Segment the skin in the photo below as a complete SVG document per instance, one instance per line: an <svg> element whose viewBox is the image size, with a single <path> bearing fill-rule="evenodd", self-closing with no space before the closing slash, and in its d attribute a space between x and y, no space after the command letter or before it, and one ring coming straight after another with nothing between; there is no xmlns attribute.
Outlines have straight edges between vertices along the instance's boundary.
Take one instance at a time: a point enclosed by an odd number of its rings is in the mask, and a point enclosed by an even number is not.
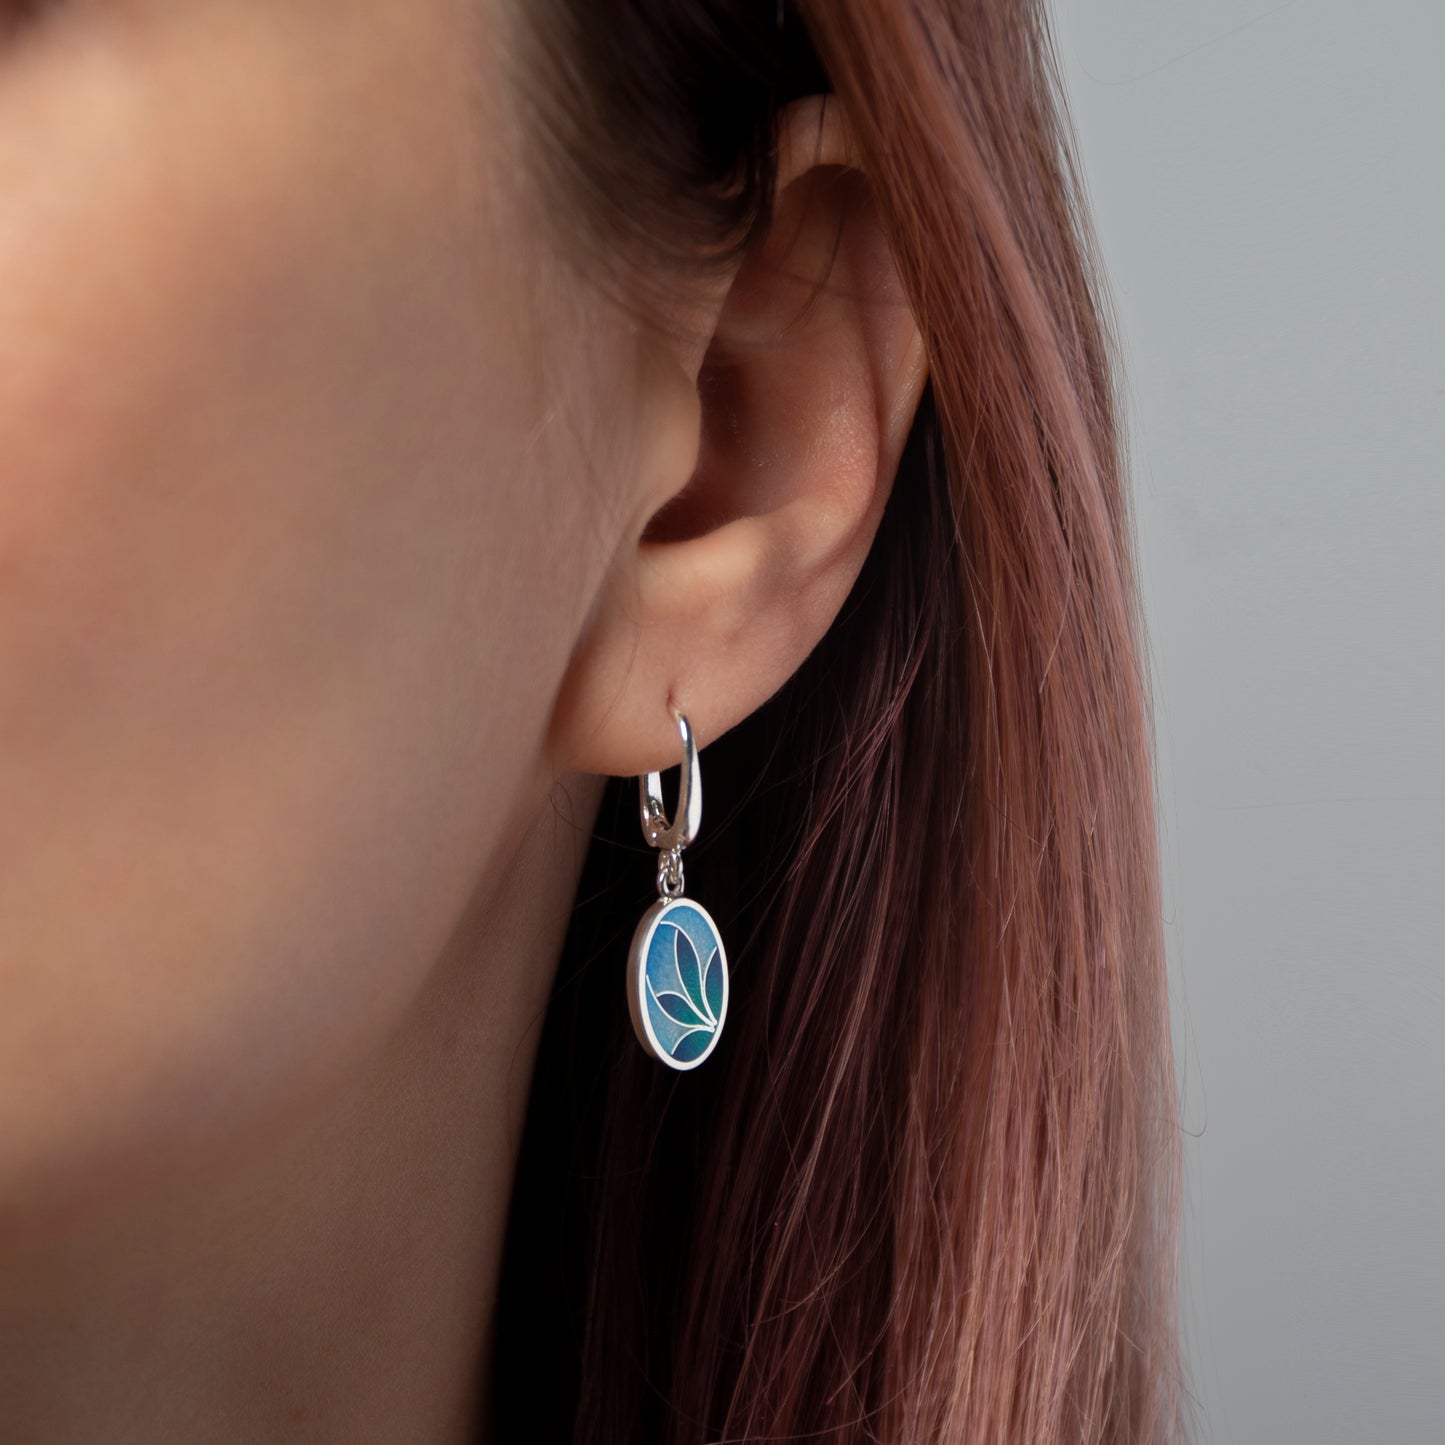
<svg viewBox="0 0 1445 1445"><path fill-rule="evenodd" d="M798 101L784 118L777 226L767 247L727 276L680 287L677 325L653 330L617 311L561 256L534 197L502 67L509 16L473 0L64 0L0 38L0 1161L0 1436L13 1441L462 1441L486 1384L490 1318L515 1154L539 1026L604 778L674 765L673 698L705 746L776 692L836 616L869 548L926 375L924 353L837 102ZM827 267L829 283L800 322L798 308Z"/></svg>

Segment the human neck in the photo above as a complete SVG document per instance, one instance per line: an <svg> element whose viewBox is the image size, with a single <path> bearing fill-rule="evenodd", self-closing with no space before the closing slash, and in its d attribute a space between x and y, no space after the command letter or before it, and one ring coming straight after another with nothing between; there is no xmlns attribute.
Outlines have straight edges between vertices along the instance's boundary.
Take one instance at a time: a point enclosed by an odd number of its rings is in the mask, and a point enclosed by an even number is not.
<svg viewBox="0 0 1445 1445"><path fill-rule="evenodd" d="M603 779L572 778L560 807L549 799L506 868L481 888L408 1015L354 1075L224 1166L14 1258L0 1257L0 1433L7 1439L74 1445L205 1440L217 1444L278 1438L430 1445L475 1445L488 1382L492 1316L513 1175L540 1028Z"/></svg>

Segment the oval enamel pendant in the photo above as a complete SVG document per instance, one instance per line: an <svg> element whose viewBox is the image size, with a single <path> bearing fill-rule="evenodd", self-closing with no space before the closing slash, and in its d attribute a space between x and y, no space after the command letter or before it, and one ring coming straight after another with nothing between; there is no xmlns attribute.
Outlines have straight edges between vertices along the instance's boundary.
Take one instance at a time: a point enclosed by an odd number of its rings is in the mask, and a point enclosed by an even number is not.
<svg viewBox="0 0 1445 1445"><path fill-rule="evenodd" d="M629 954L628 997L633 1026L640 1043L655 1059L677 1070L690 1070L704 1061L715 1048L725 1020L729 988L725 950L715 922L702 906L686 896L659 899L644 913L635 930Z"/></svg>

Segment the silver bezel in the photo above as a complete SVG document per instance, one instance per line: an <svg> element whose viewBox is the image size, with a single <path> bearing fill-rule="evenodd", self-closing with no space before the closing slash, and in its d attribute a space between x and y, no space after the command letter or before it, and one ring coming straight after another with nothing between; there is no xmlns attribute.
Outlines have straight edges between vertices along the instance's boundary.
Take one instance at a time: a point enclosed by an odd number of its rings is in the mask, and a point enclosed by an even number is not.
<svg viewBox="0 0 1445 1445"><path fill-rule="evenodd" d="M632 1022L638 1041L650 1056L675 1071L689 1071L706 1061L715 1049L726 1021L730 992L730 977L727 955L721 932L709 911L693 898L684 895L672 899L660 898L645 911L637 924L629 950L627 995ZM669 911L684 904L689 905L704 916L716 937L723 973L723 991L717 1026L705 1051L694 1060L679 1063L671 1058L661 1046L653 1030L644 995L645 983L645 960L656 928Z"/></svg>

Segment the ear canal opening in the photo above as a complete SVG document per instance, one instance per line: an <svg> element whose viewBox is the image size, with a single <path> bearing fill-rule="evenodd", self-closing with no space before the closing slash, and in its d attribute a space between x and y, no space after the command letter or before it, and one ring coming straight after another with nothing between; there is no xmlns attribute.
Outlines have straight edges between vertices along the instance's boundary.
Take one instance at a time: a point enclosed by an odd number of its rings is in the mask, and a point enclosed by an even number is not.
<svg viewBox="0 0 1445 1445"><path fill-rule="evenodd" d="M736 408L729 403L729 394L737 391L741 383L741 375L735 364L719 358L715 344L704 359L698 376L698 389L703 395L701 460L685 485L652 514L642 532L641 541L648 543L677 543L703 536L734 519L735 514L719 504L719 498L726 495L726 489L707 485L706 458L709 453L708 433L719 425L718 417L735 416Z"/></svg>

